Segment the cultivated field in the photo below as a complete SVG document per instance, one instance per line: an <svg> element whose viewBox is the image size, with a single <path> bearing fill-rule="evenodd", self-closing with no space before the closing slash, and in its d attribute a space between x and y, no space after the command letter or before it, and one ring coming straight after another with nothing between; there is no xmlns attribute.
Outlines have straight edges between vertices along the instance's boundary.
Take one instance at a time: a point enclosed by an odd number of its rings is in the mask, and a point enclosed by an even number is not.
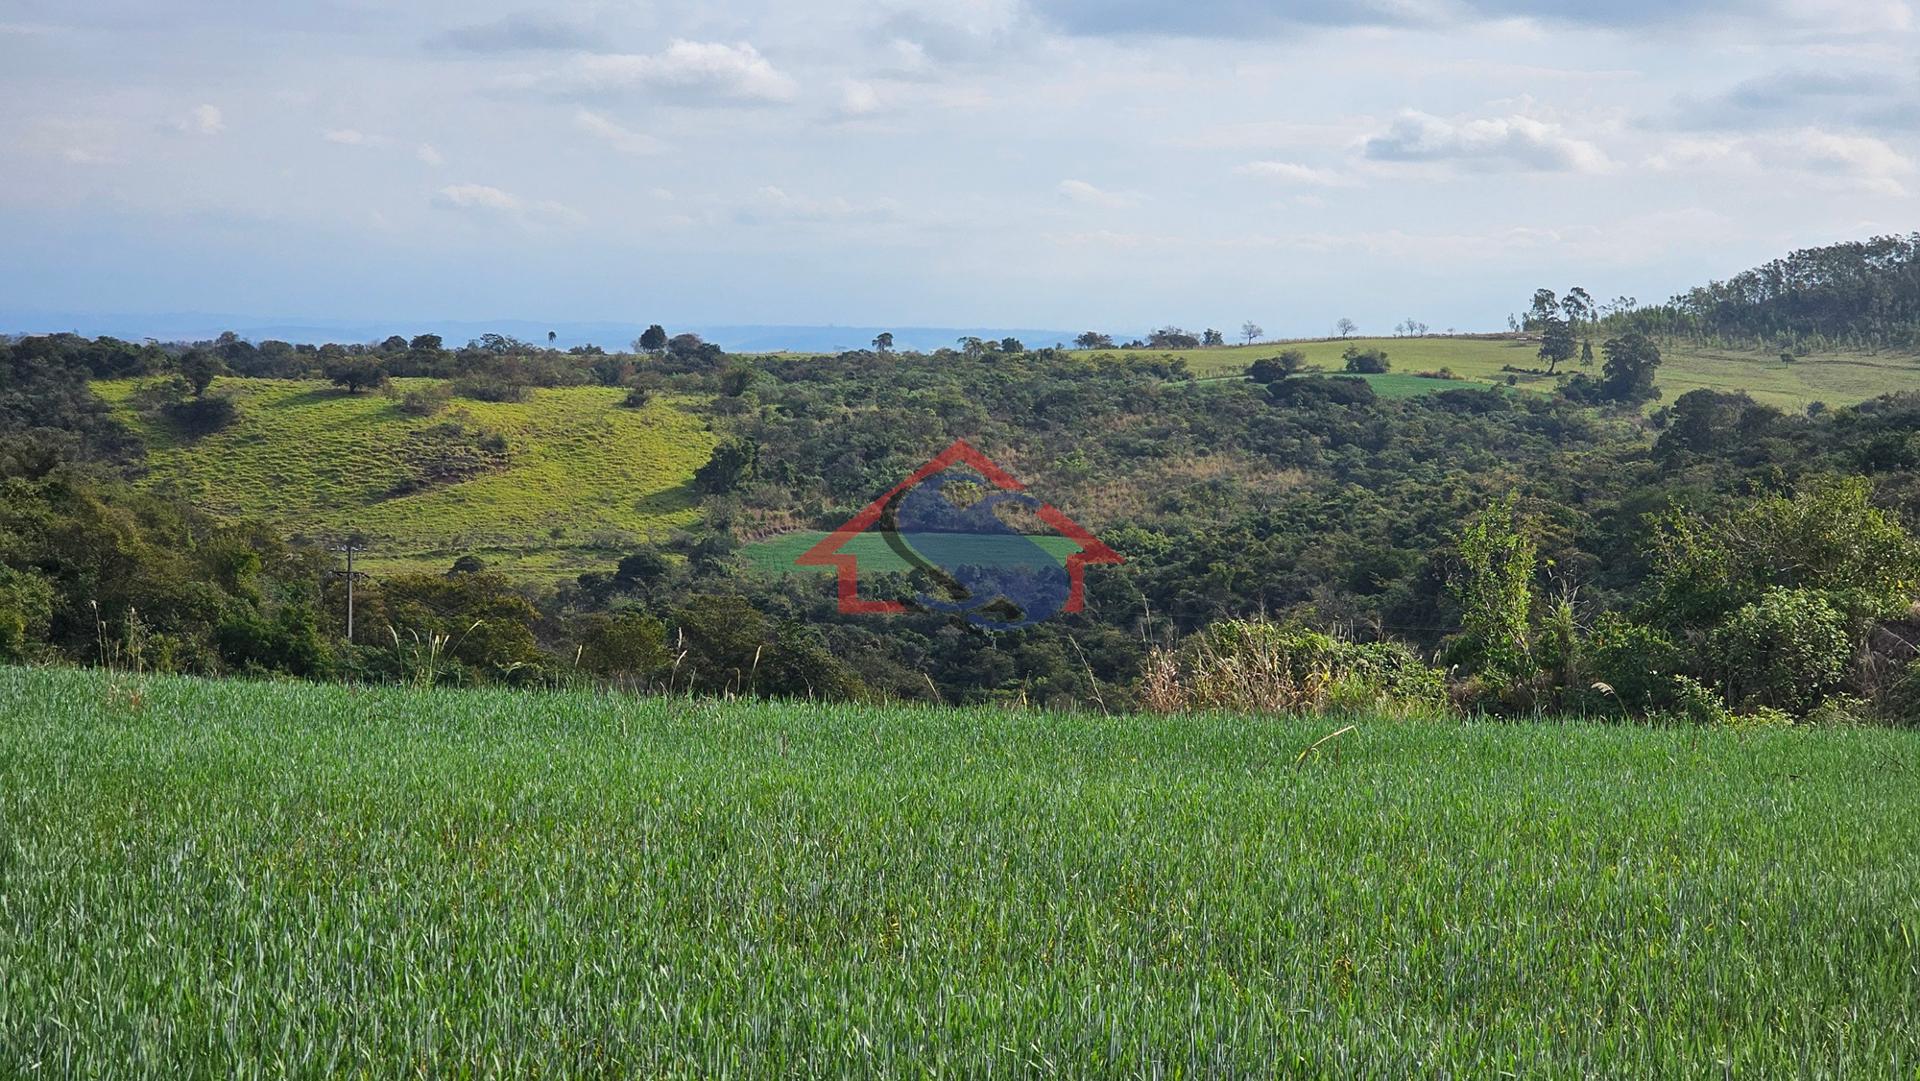
<svg viewBox="0 0 1920 1081"><path fill-rule="evenodd" d="M456 398L436 416L408 416L397 398L372 391L351 395L320 381L221 379L213 391L234 396L241 410L235 425L195 441L183 441L162 425L147 423L132 406L136 380L92 384L149 441L150 471L145 483L182 494L223 515L262 517L294 533L335 534L355 529L376 539L370 570L443 569L453 557L472 550L501 559L493 549L542 550L524 571L571 578L575 566L612 561L603 552L695 521L692 472L710 456L715 436L679 402L659 399L639 410L620 408L623 391L598 387L535 389L523 403L490 403ZM434 380L395 379L395 393L430 386Z"/></svg>
<svg viewBox="0 0 1920 1081"><path fill-rule="evenodd" d="M1674 730L1545 723L1411 724L1368 720L1295 766L1299 753L1342 721L1115 717L211 682L0 668L0 1075L287 1076L862 1076L1121 1075L1913 1076L1920 1062L1920 736L1896 731Z"/></svg>
<svg viewBox="0 0 1920 1081"><path fill-rule="evenodd" d="M1920 356L1900 353L1839 353L1808 356L1787 365L1775 353L1721 349L1677 343L1662 345L1664 360L1657 381L1667 403L1690 389L1745 390L1757 400L1795 411L1817 400L1834 406L1853 404L1888 392L1920 390ZM1378 388L1384 396L1401 396L1461 385L1442 381L1398 382L1399 376L1446 368L1458 377L1481 385L1504 382L1510 374L1503 367L1540 368L1536 342L1500 337L1428 337L1424 338L1362 338L1278 343L1178 351L1106 351L1116 356L1176 356L1184 359L1198 377L1240 375L1252 361L1293 347L1305 352L1310 363L1332 373L1343 368L1342 352L1350 346L1385 349L1396 385ZM1524 389L1552 390L1554 378L1519 373L1515 384ZM1576 363L1561 366L1561 372L1585 371ZM1594 375L1602 362L1597 340ZM1082 352L1081 356L1098 356L1102 351Z"/></svg>

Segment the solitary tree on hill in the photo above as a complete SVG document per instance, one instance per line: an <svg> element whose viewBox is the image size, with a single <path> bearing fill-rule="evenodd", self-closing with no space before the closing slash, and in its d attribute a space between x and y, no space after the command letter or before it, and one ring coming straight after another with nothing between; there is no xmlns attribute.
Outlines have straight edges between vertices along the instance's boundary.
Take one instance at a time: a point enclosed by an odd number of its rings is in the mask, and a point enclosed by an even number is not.
<svg viewBox="0 0 1920 1081"><path fill-rule="evenodd" d="M1336 330L1339 337L1344 338L1350 337L1358 331L1359 327L1352 319L1343 317L1336 324Z"/></svg>
<svg viewBox="0 0 1920 1081"><path fill-rule="evenodd" d="M1256 323L1250 320L1243 323L1240 329L1241 337L1246 344L1251 344L1264 334L1264 330Z"/></svg>
<svg viewBox="0 0 1920 1081"><path fill-rule="evenodd" d="M894 335L890 332L882 332L873 339L872 344L875 350L882 353L891 352L894 346Z"/></svg>

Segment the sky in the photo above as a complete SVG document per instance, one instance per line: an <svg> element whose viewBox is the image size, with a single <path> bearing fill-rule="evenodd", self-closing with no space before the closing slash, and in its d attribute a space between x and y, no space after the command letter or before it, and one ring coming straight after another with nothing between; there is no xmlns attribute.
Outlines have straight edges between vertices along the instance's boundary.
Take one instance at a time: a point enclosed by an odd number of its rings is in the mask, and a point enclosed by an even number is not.
<svg viewBox="0 0 1920 1081"><path fill-rule="evenodd" d="M1632 0L1527 4L1504 0L965 0L873 2L454 3L0 0L0 306L11 312L218 312L344 320L436 319L1068 327L1129 333L1168 323L1236 331L1250 319L1274 336L1324 334L1343 316L1374 332L1411 317L1436 329L1498 329L1538 285L1650 301L1804 246L1920 229L1920 14L1908 0Z"/></svg>

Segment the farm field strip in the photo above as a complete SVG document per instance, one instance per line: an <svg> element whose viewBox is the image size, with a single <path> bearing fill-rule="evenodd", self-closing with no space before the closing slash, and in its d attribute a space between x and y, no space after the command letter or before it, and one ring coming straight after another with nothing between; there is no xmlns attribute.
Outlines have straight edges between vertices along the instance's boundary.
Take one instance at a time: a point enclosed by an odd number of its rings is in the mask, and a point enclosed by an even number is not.
<svg viewBox="0 0 1920 1081"><path fill-rule="evenodd" d="M229 682L14 667L0 676L0 1075L46 1067L83 1075L636 1074L651 1076L1405 1073L1556 1075L1910 1075L1920 1067L1920 736L1892 730L1680 730L1549 722L1466 724L1065 714ZM1348 722L1359 726L1295 767L1300 750Z"/></svg>

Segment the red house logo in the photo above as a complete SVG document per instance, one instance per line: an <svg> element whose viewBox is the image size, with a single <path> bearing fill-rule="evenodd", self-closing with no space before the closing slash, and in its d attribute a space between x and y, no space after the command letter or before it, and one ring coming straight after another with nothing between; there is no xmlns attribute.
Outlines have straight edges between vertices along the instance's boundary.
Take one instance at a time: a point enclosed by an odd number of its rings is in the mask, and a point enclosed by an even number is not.
<svg viewBox="0 0 1920 1081"><path fill-rule="evenodd" d="M896 555L938 585L917 595L918 606L961 615L975 624L997 630L1025 626L1059 612L1078 612L1084 608L1084 570L1087 564L1120 564L1124 559L1059 510L1025 493L1024 485L962 439L958 441L862 509L839 528L794 560L797 566L835 569L839 611L850 614L893 614L909 609L907 601L860 595L860 557L848 548L855 537L867 533L879 534ZM1063 560L1005 522L997 511L1011 503L1070 542L1075 549Z"/></svg>

